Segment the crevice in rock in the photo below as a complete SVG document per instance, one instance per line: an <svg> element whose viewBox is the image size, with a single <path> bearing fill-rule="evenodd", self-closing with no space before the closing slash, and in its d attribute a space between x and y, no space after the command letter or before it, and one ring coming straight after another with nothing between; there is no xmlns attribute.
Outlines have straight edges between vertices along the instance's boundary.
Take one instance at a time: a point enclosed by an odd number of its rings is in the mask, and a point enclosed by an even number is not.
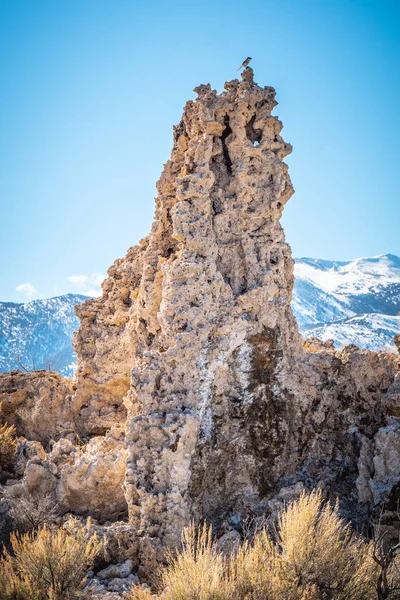
<svg viewBox="0 0 400 600"><path fill-rule="evenodd" d="M224 120L225 129L221 135L221 139L223 151L223 156L225 165L227 169L228 173L232 174L232 163L227 146L226 141L228 137L232 132L230 125L229 115L225 115Z"/></svg>
<svg viewBox="0 0 400 600"><path fill-rule="evenodd" d="M222 205L220 200L218 199L216 199L212 201L212 208L213 214L214 216L219 214L222 213Z"/></svg>
<svg viewBox="0 0 400 600"><path fill-rule="evenodd" d="M177 125L173 127L173 135L175 143L179 140L180 136L185 135L187 135L185 124L183 119L181 119L181 121Z"/></svg>
<svg viewBox="0 0 400 600"><path fill-rule="evenodd" d="M246 133L247 137L253 144L253 146L258 146L260 143L262 139L262 131L254 128L255 118L256 120L256 115L254 114L246 126Z"/></svg>

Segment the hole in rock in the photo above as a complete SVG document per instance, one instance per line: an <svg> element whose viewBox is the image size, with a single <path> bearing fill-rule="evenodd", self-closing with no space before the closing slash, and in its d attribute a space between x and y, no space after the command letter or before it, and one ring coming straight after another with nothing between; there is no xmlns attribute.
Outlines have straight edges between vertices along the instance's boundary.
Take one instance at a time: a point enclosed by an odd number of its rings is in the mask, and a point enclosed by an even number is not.
<svg viewBox="0 0 400 600"><path fill-rule="evenodd" d="M172 452L176 452L180 438L180 434L177 434L176 438L173 444L171 444L170 448Z"/></svg>
<svg viewBox="0 0 400 600"><path fill-rule="evenodd" d="M212 201L212 206L213 214L216 215L220 214L222 212L222 208L221 201L218 199Z"/></svg>
<svg viewBox="0 0 400 600"><path fill-rule="evenodd" d="M258 129L256 130L254 127L254 123L257 115L253 115L253 116L247 124L246 127L246 133L247 137L253 144L253 146L259 146L260 143L262 139L262 131Z"/></svg>
<svg viewBox="0 0 400 600"><path fill-rule="evenodd" d="M163 254L163 257L168 258L170 258L173 253L174 253L175 249L174 247L170 247L166 249Z"/></svg>

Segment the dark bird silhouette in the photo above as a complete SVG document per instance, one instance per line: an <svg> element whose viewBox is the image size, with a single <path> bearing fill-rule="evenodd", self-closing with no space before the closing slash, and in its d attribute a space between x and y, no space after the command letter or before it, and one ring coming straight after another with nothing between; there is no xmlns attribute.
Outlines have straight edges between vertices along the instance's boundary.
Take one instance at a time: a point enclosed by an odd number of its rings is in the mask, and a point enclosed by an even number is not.
<svg viewBox="0 0 400 600"><path fill-rule="evenodd" d="M252 59L251 57L247 57L243 62L242 64L237 70L238 72L241 68L246 67L247 67L250 62Z"/></svg>

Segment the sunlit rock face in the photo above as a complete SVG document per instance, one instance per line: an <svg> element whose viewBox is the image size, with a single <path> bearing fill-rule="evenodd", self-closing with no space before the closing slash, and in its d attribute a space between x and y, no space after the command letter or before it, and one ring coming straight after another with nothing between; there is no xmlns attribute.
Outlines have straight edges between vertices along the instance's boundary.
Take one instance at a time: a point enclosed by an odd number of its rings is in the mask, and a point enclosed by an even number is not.
<svg viewBox="0 0 400 600"><path fill-rule="evenodd" d="M163 546L177 543L182 527L193 518L206 518L217 525L230 516L261 512L281 476L289 469L296 444L295 413L288 384L302 343L290 307L294 265L279 222L283 207L294 191L283 159L292 149L280 136L281 122L270 114L276 104L274 88L255 85L251 68L245 69L241 83L236 80L226 83L224 92L219 95L207 85L196 88L198 99L187 103L180 124L175 128L172 154L159 181L154 224L150 236L141 244L142 272L135 300L135 318L130 322L133 352L127 428L128 460L126 486L131 522L146 532L149 540Z"/></svg>
<svg viewBox="0 0 400 600"><path fill-rule="evenodd" d="M143 573L162 557L166 547L178 545L182 527L194 520L208 519L217 531L227 525L240 530L247 517L271 514L282 502L308 488L322 486L327 496L340 496L345 511L355 520L367 517L376 501L384 501L374 481L374 453L379 453L381 463L389 453L380 449L396 437L381 431L396 414L399 399L395 382L398 360L394 354L359 351L355 346L337 352L332 344L309 340L303 345L290 306L293 284L293 261L279 221L284 206L294 191L283 159L292 149L280 136L282 125L272 111L276 105L274 88L255 85L251 68L246 68L240 81L229 81L220 95L206 85L196 87L197 99L186 104L181 122L174 128L174 147L157 186L156 211L151 233L111 267L100 298L78 307L82 325L74 340L79 360L74 409L79 427L87 434L105 432L116 422L126 422L127 467L124 487L130 522L140 535L140 557ZM390 482L396 482L396 461L391 461Z"/></svg>
<svg viewBox="0 0 400 600"><path fill-rule="evenodd" d="M40 442L45 446L52 440L56 440L74 431L74 416L71 404L71 397L73 393L73 384L71 380L65 379L57 373L42 370L29 372L14 371L0 374L0 420L16 427L16 435Z"/></svg>

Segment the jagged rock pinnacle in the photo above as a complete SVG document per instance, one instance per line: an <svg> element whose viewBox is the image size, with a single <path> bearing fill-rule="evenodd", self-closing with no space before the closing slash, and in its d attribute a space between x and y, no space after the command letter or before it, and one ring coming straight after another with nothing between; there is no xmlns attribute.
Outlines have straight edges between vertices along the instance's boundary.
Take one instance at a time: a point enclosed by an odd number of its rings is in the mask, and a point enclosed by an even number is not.
<svg viewBox="0 0 400 600"><path fill-rule="evenodd" d="M279 222L283 207L294 191L283 159L292 149L279 135L283 125L271 113L275 105L275 90L253 84L253 70L247 67L242 74L242 82L235 80L225 84L225 92L219 94L208 84L196 87L197 100L186 104L181 122L175 129L172 154L159 181L155 220L146 249L141 251L142 273L136 296L136 316L131 329L134 350L127 434L129 454L125 485L131 520L136 527L151 533L142 560L159 560L159 553L165 546L178 544L182 527L195 515L219 523L229 512L252 514L262 507L267 489L260 474L267 471L271 486L284 466L277 457L273 467L271 453L259 451L275 433L264 424L273 417L267 404L280 372L289 371L291 357L300 350L300 338L290 307L294 265ZM286 429L277 434L276 446L292 445ZM272 369L271 379L263 377L263 369Z"/></svg>
<svg viewBox="0 0 400 600"><path fill-rule="evenodd" d="M304 488L303 482L326 478L319 466L325 452L331 457L340 446L344 461L356 462L353 451L342 442L342 429L363 421L347 410L345 389L362 388L366 404L373 402L365 384L355 383L352 360L364 361L363 372L370 389L389 389L393 376L393 361L385 358L383 371L371 355L351 352L336 358L334 348L315 347L318 354L305 355L290 305L293 282L293 261L280 224L283 207L294 192L284 159L292 147L281 138L282 123L271 113L276 105L274 88L253 83L253 69L246 67L240 80L229 81L220 95L207 84L196 87L197 99L186 103L181 121L174 129L174 147L157 186L156 212L151 234L109 270L102 297L78 308L83 323L75 339L79 360L76 405L86 427L107 426L112 417L120 420L125 378L130 370L130 388L124 402L128 410L126 437L128 456L124 487L132 526L143 533L140 544L142 573L149 572L163 557L164 550L179 543L182 528L192 519L211 521L217 530L221 522L264 514L282 485L289 486L286 495ZM336 414L343 414L339 425L325 413L325 403L336 405ZM330 443L318 427L321 420L328 424ZM382 425L382 419L376 418L375 431ZM338 369L345 373L338 383Z"/></svg>
<svg viewBox="0 0 400 600"><path fill-rule="evenodd" d="M253 83L254 81L254 72L252 68L251 67L247 67L242 71L241 76L243 81L248 81L246 82Z"/></svg>

